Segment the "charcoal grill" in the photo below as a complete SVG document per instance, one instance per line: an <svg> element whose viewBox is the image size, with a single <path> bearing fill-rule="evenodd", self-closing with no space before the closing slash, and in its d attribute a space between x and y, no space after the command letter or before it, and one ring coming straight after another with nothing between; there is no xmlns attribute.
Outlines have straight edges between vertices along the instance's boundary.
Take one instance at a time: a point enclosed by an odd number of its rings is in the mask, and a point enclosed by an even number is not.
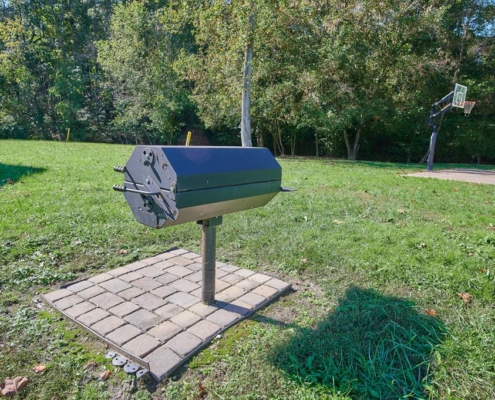
<svg viewBox="0 0 495 400"><path fill-rule="evenodd" d="M123 192L126 200L137 221L148 226L160 228L195 221L202 226L203 302L209 304L214 303L215 285L215 268L216 226L221 224L223 215L263 206L281 191L281 167L267 148L229 147L153 146L137 146L124 167L117 166L113 169L124 174L124 185L115 185L114 190Z"/></svg>

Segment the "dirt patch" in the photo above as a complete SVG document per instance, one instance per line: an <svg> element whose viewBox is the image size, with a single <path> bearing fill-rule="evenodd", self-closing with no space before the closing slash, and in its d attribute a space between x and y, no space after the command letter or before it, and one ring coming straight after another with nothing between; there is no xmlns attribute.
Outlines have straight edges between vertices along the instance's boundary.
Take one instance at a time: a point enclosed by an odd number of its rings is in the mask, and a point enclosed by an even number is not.
<svg viewBox="0 0 495 400"><path fill-rule="evenodd" d="M445 180L463 181L472 183L483 184L490 184L495 185L495 170L486 170L464 169L454 169L451 170L425 171L406 175L411 177L434 178Z"/></svg>

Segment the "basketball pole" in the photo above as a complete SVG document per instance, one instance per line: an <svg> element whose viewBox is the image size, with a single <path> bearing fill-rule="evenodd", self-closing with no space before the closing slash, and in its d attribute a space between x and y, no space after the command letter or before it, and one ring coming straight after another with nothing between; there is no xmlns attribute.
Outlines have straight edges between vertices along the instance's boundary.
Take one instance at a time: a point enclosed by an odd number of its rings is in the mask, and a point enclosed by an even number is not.
<svg viewBox="0 0 495 400"><path fill-rule="evenodd" d="M464 103L467 91L467 87L461 85L455 84L454 90L435 103L431 107L429 121L429 125L433 130L430 140L430 144L428 157L427 162L427 171L433 171L433 163L435 151L436 142L438 134L439 128L434 123L434 118L445 113L450 110L454 107L461 107L456 103L462 103L462 107L464 107ZM461 98L457 99L458 88L462 88L466 89L461 93ZM436 107L443 107L437 112L435 112Z"/></svg>

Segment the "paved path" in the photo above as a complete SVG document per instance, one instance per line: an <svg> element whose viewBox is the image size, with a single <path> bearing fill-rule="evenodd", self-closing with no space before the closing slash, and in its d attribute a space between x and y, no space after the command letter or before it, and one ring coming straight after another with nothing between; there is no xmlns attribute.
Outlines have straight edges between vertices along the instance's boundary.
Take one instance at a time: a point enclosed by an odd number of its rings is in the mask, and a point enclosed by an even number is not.
<svg viewBox="0 0 495 400"><path fill-rule="evenodd" d="M408 176L428 178L434 178L446 180L464 181L474 183L490 184L495 185L495 170L486 170L464 169L454 169L452 170L441 170L427 171L410 174L406 175Z"/></svg>
<svg viewBox="0 0 495 400"><path fill-rule="evenodd" d="M109 271L42 296L46 302L69 318L106 342L119 353L150 370L152 377L160 381L205 346L217 335L262 307L283 293L290 285L273 277L220 262L216 262L216 303L208 307L201 302L201 288L202 274L201 255L180 249L168 252Z"/></svg>

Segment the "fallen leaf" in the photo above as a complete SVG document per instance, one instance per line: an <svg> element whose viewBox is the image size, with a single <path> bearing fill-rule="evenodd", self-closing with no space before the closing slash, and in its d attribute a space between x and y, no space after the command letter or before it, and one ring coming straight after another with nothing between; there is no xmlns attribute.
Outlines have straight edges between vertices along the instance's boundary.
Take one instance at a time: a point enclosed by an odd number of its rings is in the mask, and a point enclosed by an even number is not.
<svg viewBox="0 0 495 400"><path fill-rule="evenodd" d="M36 364L34 368L33 366L33 370L35 373L39 373L42 372L46 370L46 366L41 364L37 364L37 366Z"/></svg>
<svg viewBox="0 0 495 400"><path fill-rule="evenodd" d="M100 380L107 380L111 375L111 371L109 370L107 370L103 372L99 375Z"/></svg>
<svg viewBox="0 0 495 400"><path fill-rule="evenodd" d="M123 254L123 255L127 254L127 250L123 249L119 249L121 250L118 250L118 254Z"/></svg>
<svg viewBox="0 0 495 400"><path fill-rule="evenodd" d="M74 243L74 245L78 245L82 244L82 241L80 240L76 240Z"/></svg>
<svg viewBox="0 0 495 400"><path fill-rule="evenodd" d="M28 384L29 380L27 377L15 377L14 379L8 378L6 378L4 382L0 386L1 393L4 397L5 396L18 393L21 390Z"/></svg>
<svg viewBox="0 0 495 400"><path fill-rule="evenodd" d="M333 220L333 223L337 224L341 224L345 221L337 220Z"/></svg>
<svg viewBox="0 0 495 400"><path fill-rule="evenodd" d="M466 293L460 292L456 294L466 303L470 303L471 302L472 296L470 293Z"/></svg>
<svg viewBox="0 0 495 400"><path fill-rule="evenodd" d="M469 251L468 256L473 256L474 255L471 251L470 253Z"/></svg>
<svg viewBox="0 0 495 400"><path fill-rule="evenodd" d="M199 392L199 396L201 399L205 397L206 397L207 393L203 385L201 384L203 383L199 383L199 388L198 386Z"/></svg>
<svg viewBox="0 0 495 400"><path fill-rule="evenodd" d="M400 214L404 214L405 212L406 211L402 209L398 209L397 212Z"/></svg>
<svg viewBox="0 0 495 400"><path fill-rule="evenodd" d="M433 317L437 315L436 311L432 309L426 309L426 314Z"/></svg>
<svg viewBox="0 0 495 400"><path fill-rule="evenodd" d="M307 263L308 259L305 258L300 261L303 263Z"/></svg>

